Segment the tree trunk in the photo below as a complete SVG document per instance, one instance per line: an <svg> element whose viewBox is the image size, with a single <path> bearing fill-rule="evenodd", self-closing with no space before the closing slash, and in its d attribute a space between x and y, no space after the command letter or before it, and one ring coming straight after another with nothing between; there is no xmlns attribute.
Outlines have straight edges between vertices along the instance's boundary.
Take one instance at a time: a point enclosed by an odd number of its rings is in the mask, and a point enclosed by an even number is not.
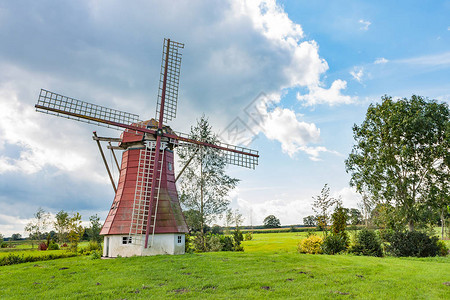
<svg viewBox="0 0 450 300"><path fill-rule="evenodd" d="M200 150L200 173L201 171L200 180L200 190L201 194L200 205L201 228L201 236L202 244L205 251L206 249L206 245L204 235L204 212L203 207L204 209L203 194L203 167L202 169L203 163L203 152L201 147Z"/></svg>
<svg viewBox="0 0 450 300"><path fill-rule="evenodd" d="M444 237L445 221L444 214L444 209L442 209L441 212L440 216L441 218L441 238L443 241Z"/></svg>
<svg viewBox="0 0 450 300"><path fill-rule="evenodd" d="M414 222L413 220L409 220L408 224L408 228L410 232L414 231Z"/></svg>

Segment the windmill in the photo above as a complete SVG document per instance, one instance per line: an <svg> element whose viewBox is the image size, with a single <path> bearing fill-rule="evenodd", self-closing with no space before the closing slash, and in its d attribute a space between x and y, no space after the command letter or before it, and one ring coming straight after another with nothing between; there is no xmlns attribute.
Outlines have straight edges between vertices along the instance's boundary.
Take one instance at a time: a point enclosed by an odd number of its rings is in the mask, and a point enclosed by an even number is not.
<svg viewBox="0 0 450 300"><path fill-rule="evenodd" d="M156 118L145 121L140 120L138 115L97 105L71 98L47 90L41 89L36 107L37 111L123 131L120 138L108 138L100 137L94 132L94 138L97 142L111 180L115 193L115 197L100 234L104 236L104 256L108 257L140 255L171 254L184 254L185 234L188 230L180 205L175 183L174 164L174 147L211 147L216 149L227 163L254 169L258 162L258 151L219 142L211 144L189 138L187 134L176 132L165 124L176 116L181 57L181 50L184 44L164 39L159 88L156 111ZM118 149L123 150L121 166L116 162L120 174L117 186L112 178L99 141L107 141L111 150ZM119 144L113 147L111 142Z"/></svg>

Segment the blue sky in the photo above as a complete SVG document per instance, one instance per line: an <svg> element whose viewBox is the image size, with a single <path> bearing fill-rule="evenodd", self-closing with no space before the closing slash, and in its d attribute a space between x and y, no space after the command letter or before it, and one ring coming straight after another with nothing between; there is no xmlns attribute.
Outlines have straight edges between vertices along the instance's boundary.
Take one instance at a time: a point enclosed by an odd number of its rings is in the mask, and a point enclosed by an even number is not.
<svg viewBox="0 0 450 300"><path fill-rule="evenodd" d="M363 121L368 104L378 102L382 96L407 97L416 94L446 102L450 102L450 1L262 1L178 1L176 5L161 1L81 1L0 1L0 167L0 233L7 235L17 232L24 234L23 229L39 206L54 214L61 209L80 212L85 220L96 213L105 218L114 196L91 134L96 129L99 135L117 136L120 132L36 113L33 108L40 89L45 88L71 97L138 114L143 119L154 117L163 37L169 37L184 44L177 119L169 124L175 130L187 132L201 114L207 114L216 132L222 132L237 118L250 128L254 139L250 147L260 151L260 165L254 170L229 167L230 174L242 180L238 188L229 195L233 206L243 213L246 224L261 224L266 215L275 214L283 224L300 224L303 218L311 213L312 199L327 182L334 196L342 196L345 207L356 207L360 197L348 186L349 176L345 171L344 162L352 147L352 125ZM263 92L256 108L262 118L260 123L253 122L244 111Z"/></svg>

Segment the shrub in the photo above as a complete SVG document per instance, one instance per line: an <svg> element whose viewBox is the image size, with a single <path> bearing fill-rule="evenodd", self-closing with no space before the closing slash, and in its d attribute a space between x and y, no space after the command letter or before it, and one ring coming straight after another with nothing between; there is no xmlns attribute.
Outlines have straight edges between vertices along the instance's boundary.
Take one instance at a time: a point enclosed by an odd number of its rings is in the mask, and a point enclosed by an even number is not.
<svg viewBox="0 0 450 300"><path fill-rule="evenodd" d="M71 257L77 255L73 253L61 252L63 253L57 254L49 254L37 256L27 256L10 253L8 256L2 257L0 259L0 266L17 264L21 263L32 262L50 260L54 260L54 259Z"/></svg>
<svg viewBox="0 0 450 300"><path fill-rule="evenodd" d="M415 231L397 231L387 235L386 238L389 243L386 247L386 251L391 255L399 257L412 256L419 257L423 257L434 256L438 255L440 249L438 245L439 238L435 236L429 237L426 233Z"/></svg>
<svg viewBox="0 0 450 300"><path fill-rule="evenodd" d="M247 232L244 236L244 240L247 241L248 241L252 240L253 236L252 232Z"/></svg>
<svg viewBox="0 0 450 300"><path fill-rule="evenodd" d="M211 234L207 236L206 245L207 243L207 251L212 252L222 251L222 246L219 235Z"/></svg>
<svg viewBox="0 0 450 300"><path fill-rule="evenodd" d="M317 254L321 254L322 252L322 247L323 239L320 237L316 235L309 235L308 237L300 241L298 245L298 252L300 253Z"/></svg>
<svg viewBox="0 0 450 300"><path fill-rule="evenodd" d="M69 246L65 243L60 247L64 247L65 248Z"/></svg>
<svg viewBox="0 0 450 300"><path fill-rule="evenodd" d="M51 242L48 247L48 250L58 250L60 249L58 244L56 243Z"/></svg>
<svg viewBox="0 0 450 300"><path fill-rule="evenodd" d="M375 231L369 230L364 228L356 234L356 239L355 244L350 247L349 251L359 255L370 256L383 257L383 251L381 245L381 241Z"/></svg>
<svg viewBox="0 0 450 300"><path fill-rule="evenodd" d="M0 246L2 248L7 248L8 246L9 245L5 242L2 242Z"/></svg>
<svg viewBox="0 0 450 300"><path fill-rule="evenodd" d="M444 241L440 240L437 243L439 250L438 255L441 256L447 256L449 252L449 250Z"/></svg>
<svg viewBox="0 0 450 300"><path fill-rule="evenodd" d="M326 237L323 241L322 248L323 253L326 254L333 255L342 252L346 250L348 245L348 239L347 235L343 234L331 234Z"/></svg>
<svg viewBox="0 0 450 300"><path fill-rule="evenodd" d="M95 259L100 259L101 257L102 256L100 251L96 250L95 252L94 250L90 256L90 258L94 260Z"/></svg>
<svg viewBox="0 0 450 300"><path fill-rule="evenodd" d="M102 250L101 244L96 241L90 241L87 247L86 248L87 251L93 251Z"/></svg>
<svg viewBox="0 0 450 300"><path fill-rule="evenodd" d="M243 235L241 231L237 228L233 231L234 247L234 251L244 251L243 247L241 244L241 243L243 240Z"/></svg>
<svg viewBox="0 0 450 300"><path fill-rule="evenodd" d="M192 253L194 249L192 248L191 243L191 235L189 234L185 234L185 253Z"/></svg>
<svg viewBox="0 0 450 300"><path fill-rule="evenodd" d="M43 250L47 250L47 244L44 242L40 243L38 246L38 250L45 251Z"/></svg>
<svg viewBox="0 0 450 300"><path fill-rule="evenodd" d="M233 240L230 236L226 236L222 235L221 237L220 235L220 241L222 245L222 251L233 251Z"/></svg>

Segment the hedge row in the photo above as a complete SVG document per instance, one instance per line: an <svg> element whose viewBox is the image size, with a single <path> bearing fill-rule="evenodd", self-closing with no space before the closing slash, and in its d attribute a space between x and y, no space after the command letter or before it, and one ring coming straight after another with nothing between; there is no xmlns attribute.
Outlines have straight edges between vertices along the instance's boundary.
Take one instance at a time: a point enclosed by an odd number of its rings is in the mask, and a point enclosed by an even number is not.
<svg viewBox="0 0 450 300"><path fill-rule="evenodd" d="M52 260L62 258L72 257L78 255L76 253L66 252L62 252L64 253L56 254L50 254L38 256L28 256L30 255L25 256L24 254L20 255L12 253L11 253L7 256L0 258L0 266L11 265L29 262Z"/></svg>

